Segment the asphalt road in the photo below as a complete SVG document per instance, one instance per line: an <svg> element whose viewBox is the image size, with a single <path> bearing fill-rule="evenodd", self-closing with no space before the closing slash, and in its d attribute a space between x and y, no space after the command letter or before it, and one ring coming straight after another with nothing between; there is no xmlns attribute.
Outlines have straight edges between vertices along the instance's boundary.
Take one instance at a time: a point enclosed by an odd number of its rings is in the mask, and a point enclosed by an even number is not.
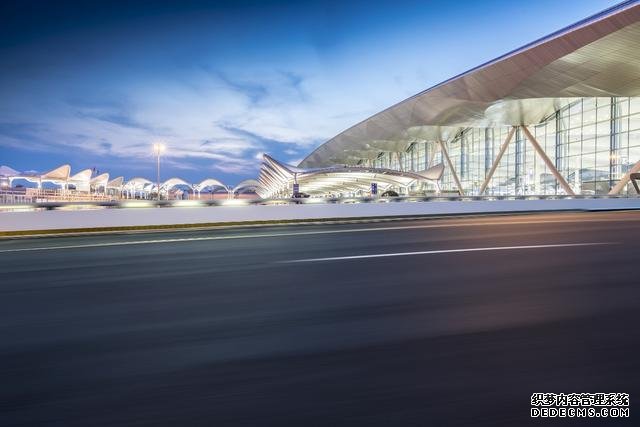
<svg viewBox="0 0 640 427"><path fill-rule="evenodd" d="M640 386L640 212L605 212L473 217L349 224L282 226L136 234L0 240L0 425L137 425L324 425L563 425L570 421L530 419L530 395L535 392L623 392L631 394L630 419L571 420L577 425L638 425Z"/></svg>

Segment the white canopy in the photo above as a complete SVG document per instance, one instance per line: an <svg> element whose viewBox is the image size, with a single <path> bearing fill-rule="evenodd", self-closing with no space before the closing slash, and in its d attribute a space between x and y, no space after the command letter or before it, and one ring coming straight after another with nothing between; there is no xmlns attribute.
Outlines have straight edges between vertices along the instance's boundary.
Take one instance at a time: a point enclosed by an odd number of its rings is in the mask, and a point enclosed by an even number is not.
<svg viewBox="0 0 640 427"><path fill-rule="evenodd" d="M153 184L150 180L140 177L134 177L128 181L124 184L124 188L130 190L141 190L145 188L146 186L153 185Z"/></svg>
<svg viewBox="0 0 640 427"><path fill-rule="evenodd" d="M109 173L104 173L102 174L97 176L91 179L90 184L92 187L96 188L103 187L106 189L109 179Z"/></svg>
<svg viewBox="0 0 640 427"><path fill-rule="evenodd" d="M41 181L60 182L66 182L69 178L71 170L70 165L66 164L47 172L39 177Z"/></svg>
<svg viewBox="0 0 640 427"><path fill-rule="evenodd" d="M161 184L161 189L165 191L168 191L174 187L179 185L183 185L191 187L191 186L192 185L180 178L175 177L167 180Z"/></svg>
<svg viewBox="0 0 640 427"><path fill-rule="evenodd" d="M106 186L107 188L111 188L118 189L118 190L122 189L124 182L124 176L120 176L108 182Z"/></svg>
<svg viewBox="0 0 640 427"><path fill-rule="evenodd" d="M216 179L210 178L208 178L193 186L194 189L199 192L205 189L206 188L224 188L226 191L227 187L227 186L220 181Z"/></svg>
<svg viewBox="0 0 640 427"><path fill-rule="evenodd" d="M1 166L0 167L0 176L7 177L12 177L21 174L17 171L8 166L3 165Z"/></svg>
<svg viewBox="0 0 640 427"><path fill-rule="evenodd" d="M265 154L263 158L259 181L261 186L255 189L261 197L272 197L284 194L290 194L294 181L299 184L301 191L313 195L323 195L335 192L346 192L369 191L372 183L377 183L381 190L392 186L407 187L419 182L432 181L437 183L444 171L444 167L441 163L421 173L399 171L390 169L356 166L339 166L303 169L294 167L280 162Z"/></svg>
<svg viewBox="0 0 640 427"><path fill-rule="evenodd" d="M60 185L65 185L69 179L71 168L69 164L65 164L43 174L33 173L19 173L9 177L10 180L19 179L23 179L27 181L40 184L44 182L48 182Z"/></svg>
<svg viewBox="0 0 640 427"><path fill-rule="evenodd" d="M234 193L239 192L243 192L247 190L253 190L257 192L258 192L263 189L262 188L262 184L258 181L254 179L248 179L241 182L234 187L232 191Z"/></svg>

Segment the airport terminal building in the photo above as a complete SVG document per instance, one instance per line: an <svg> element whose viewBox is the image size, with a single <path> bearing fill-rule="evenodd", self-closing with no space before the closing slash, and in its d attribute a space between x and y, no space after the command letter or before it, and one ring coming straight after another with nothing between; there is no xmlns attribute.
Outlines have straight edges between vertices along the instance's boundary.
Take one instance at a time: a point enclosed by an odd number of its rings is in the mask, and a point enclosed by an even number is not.
<svg viewBox="0 0 640 427"><path fill-rule="evenodd" d="M632 181L640 170L640 0L626 1L430 88L384 110L340 133L314 150L298 165L288 165L264 154L258 180L245 180L233 188L210 176L198 183L189 183L177 177L161 182L138 177L127 180L89 169L72 174L69 165L63 165L44 173L20 172L6 166L0 166L0 203L52 200L105 200L128 198L214 198L217 192L228 199L249 193L264 199L297 197L344 197L380 195L544 196L638 195ZM14 182L30 184L38 188L14 188Z"/></svg>
<svg viewBox="0 0 640 427"><path fill-rule="evenodd" d="M399 186L388 180L383 184L401 194L458 193L464 195L576 195L630 194L635 192L629 182L629 175L640 170L640 1L625 2L450 79L399 103L344 131L319 147L296 167L274 167L274 162L264 162L260 180L266 196L273 196L305 177L296 188L319 195L367 192L377 177L393 175L415 177ZM438 177L432 173L439 167L443 169ZM338 175L340 166L349 172Z"/></svg>

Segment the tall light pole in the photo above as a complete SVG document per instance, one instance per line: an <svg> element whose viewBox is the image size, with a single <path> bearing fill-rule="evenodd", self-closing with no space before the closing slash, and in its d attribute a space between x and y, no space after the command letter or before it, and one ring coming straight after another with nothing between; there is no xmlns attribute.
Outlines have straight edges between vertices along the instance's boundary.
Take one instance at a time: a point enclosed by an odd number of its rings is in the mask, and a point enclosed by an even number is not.
<svg viewBox="0 0 640 427"><path fill-rule="evenodd" d="M160 158L161 154L165 151L166 148L164 144L160 143L154 143L153 146L153 150L157 160L157 199L160 200Z"/></svg>

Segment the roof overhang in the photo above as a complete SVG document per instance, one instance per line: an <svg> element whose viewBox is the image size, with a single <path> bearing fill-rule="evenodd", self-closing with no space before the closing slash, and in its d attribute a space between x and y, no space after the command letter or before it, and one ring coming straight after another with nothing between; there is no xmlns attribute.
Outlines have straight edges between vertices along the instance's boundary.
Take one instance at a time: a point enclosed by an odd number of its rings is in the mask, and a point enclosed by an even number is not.
<svg viewBox="0 0 640 427"><path fill-rule="evenodd" d="M407 99L359 123L336 136L319 147L299 164L299 168L317 168L339 163L352 164L354 157L364 158L373 147L381 152L395 151L411 142L449 140L464 129L536 124L561 107L581 97L640 96L640 1L635 0L622 3L446 81Z"/></svg>

